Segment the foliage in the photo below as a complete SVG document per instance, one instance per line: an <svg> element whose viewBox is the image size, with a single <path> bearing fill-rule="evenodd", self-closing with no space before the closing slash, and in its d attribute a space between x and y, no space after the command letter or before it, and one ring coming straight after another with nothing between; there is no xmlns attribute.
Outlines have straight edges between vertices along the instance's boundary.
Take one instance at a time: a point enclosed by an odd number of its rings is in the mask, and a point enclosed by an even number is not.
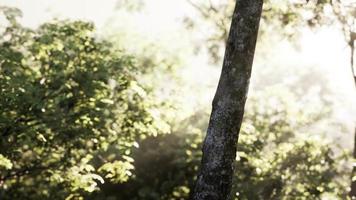
<svg viewBox="0 0 356 200"><path fill-rule="evenodd" d="M134 200L143 199L151 200L162 199L187 199L193 183L193 178L196 174L197 169L199 162L200 150L198 144L200 144L200 137L196 134L188 135L169 134L167 135L161 135L157 137L150 137L140 143L139 148L133 150L134 165L135 169L133 177L128 181L124 183L114 184L111 181L101 185L100 191L94 192L87 199L130 199Z"/></svg>
<svg viewBox="0 0 356 200"><path fill-rule="evenodd" d="M329 115L327 111L318 109L311 111L306 111L296 102L296 97L289 92L284 90L277 92L267 92L255 93L249 100L238 147L233 189L233 199L319 199L326 196L332 199L345 199L342 181L347 178L338 164L344 157L334 155L333 146L321 137L312 137L309 132L304 132L305 128L309 126L311 122L316 123ZM128 182L117 184L107 183L101 186L101 190L92 194L89 199L146 199L150 200L159 199L173 199L177 200L188 199L189 193L192 189L200 162L202 140L209 114L205 112L198 112L184 121L178 123L172 134L151 137L141 142L133 154L135 170L134 176Z"/></svg>
<svg viewBox="0 0 356 200"><path fill-rule="evenodd" d="M149 91L140 84L158 80L142 80L142 74L151 73L146 79L159 79L159 71L148 68L158 62L163 62L165 66L173 66L176 60L166 63L166 57L155 55L160 50L140 49L147 55L133 58L121 51L117 51L111 43L96 38L93 24L82 22L57 21L45 24L35 30L26 29L17 23L16 16L20 14L18 10L3 8L9 23L0 34L0 87L2 96L0 102L0 199L163 199L187 199L194 183L200 161L202 140L208 120L208 114L205 109L182 121L171 122L172 134L159 134L169 131L169 126L162 120ZM281 92L254 93L248 102L238 148L233 193L234 199L319 199L327 195L332 199L345 199L339 180L344 178L338 167L339 157L333 155L332 145L321 138L311 137L310 124L317 123L329 115L323 100L309 107L296 103L301 101L292 94L279 88L264 88L267 90ZM274 11L281 14L272 16L281 16L285 12ZM179 113L173 116L179 120ZM173 114L166 112L167 117Z"/></svg>
<svg viewBox="0 0 356 200"><path fill-rule="evenodd" d="M335 20L330 12L332 4L330 0L304 1L269 0L264 2L259 37L264 37L269 38L275 35L277 30L288 38L295 38L303 28L300 27L318 27L323 24L327 24ZM184 20L185 23L188 28L200 30L204 29L209 30L209 34L203 36L202 41L198 42L196 46L198 52L202 47L207 48L211 57L211 61L215 63L219 61L223 55L224 46L228 36L231 19L236 0L213 1L187 0L195 9L198 16L186 16Z"/></svg>
<svg viewBox="0 0 356 200"><path fill-rule="evenodd" d="M138 11L142 10L145 5L145 2L142 0L118 0L116 4L116 9L126 9L126 10L134 12L134 11Z"/></svg>
<svg viewBox="0 0 356 200"><path fill-rule="evenodd" d="M275 92L257 93L250 101L251 102L248 106L239 142L237 160L236 164L237 174L234 179L233 193L237 199L320 199L325 195L330 195L334 198L342 198L342 189L338 181L342 174L336 162L343 157L334 156L333 146L320 136L316 137L305 131L310 126L310 122L316 123L324 118L328 116L328 111L317 109L310 111L299 105L292 94L279 88L280 92ZM278 91L271 89L270 87L270 91Z"/></svg>
<svg viewBox="0 0 356 200"><path fill-rule="evenodd" d="M2 95L0 101L0 130L1 134L0 147L0 199L46 199L50 197L56 199L78 199L84 193L98 189L97 184L105 181L126 182L131 175L132 163L130 148L135 145L140 138L169 131L169 127L153 111L155 106L146 91L137 81L134 75L139 69L132 58L117 50L108 41L95 39L93 24L84 22L58 21L41 25L38 29L32 30L21 27L16 20L19 10L10 8L2 8L9 22L1 33L0 46L0 89Z"/></svg>

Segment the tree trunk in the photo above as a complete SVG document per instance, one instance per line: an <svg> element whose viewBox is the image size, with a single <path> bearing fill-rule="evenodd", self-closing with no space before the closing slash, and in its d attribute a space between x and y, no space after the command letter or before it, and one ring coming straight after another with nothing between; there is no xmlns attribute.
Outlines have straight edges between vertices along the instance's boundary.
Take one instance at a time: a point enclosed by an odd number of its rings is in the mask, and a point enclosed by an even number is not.
<svg viewBox="0 0 356 200"><path fill-rule="evenodd" d="M355 163L356 157L356 129L355 127L354 138L354 145L353 160L352 165L351 184L351 189L349 194L351 198L352 199L356 199L356 179L355 181L353 177L356 176L356 167ZM356 90L356 76L354 66L354 53L355 47L354 42L356 39L356 32L351 32L350 30L350 37L349 46L351 51L350 52L350 60L351 70L354 80L354 84Z"/></svg>
<svg viewBox="0 0 356 200"><path fill-rule="evenodd" d="M351 199L355 199L356 197L356 182L353 177L356 176L356 168L354 160L352 163L352 167L351 182L351 189L349 194L351 198ZM356 130L355 128L354 139L354 147L353 158L356 159Z"/></svg>
<svg viewBox="0 0 356 200"><path fill-rule="evenodd" d="M203 153L200 170L192 197L193 200L225 200L230 199L233 173L234 173L233 167L236 156L237 143L244 112L244 108L247 95L258 31L261 14L262 10L263 0L236 0L236 4L232 19L222 70L217 90L212 105L212 111L206 137L202 148Z"/></svg>

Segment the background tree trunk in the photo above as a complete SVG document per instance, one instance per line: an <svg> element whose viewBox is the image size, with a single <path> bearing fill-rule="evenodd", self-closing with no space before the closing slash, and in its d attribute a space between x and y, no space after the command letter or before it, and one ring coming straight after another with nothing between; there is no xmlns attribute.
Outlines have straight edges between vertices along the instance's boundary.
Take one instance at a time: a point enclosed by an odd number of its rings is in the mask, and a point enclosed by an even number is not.
<svg viewBox="0 0 356 200"><path fill-rule="evenodd" d="M351 198L351 199L355 199L356 197L356 182L354 179L353 181L353 176L355 176L356 174L356 167L354 161L352 163L353 165L352 166L351 183L351 189L349 194ZM356 129L355 127L354 140L354 145L353 158L356 159Z"/></svg>
<svg viewBox="0 0 356 200"><path fill-rule="evenodd" d="M353 158L352 165L351 184L351 189L349 194L351 198L352 199L356 199L356 179L355 181L353 177L356 176L356 167L355 163L356 157L356 129L355 127L354 138L354 145ZM351 71L353 76L355 89L356 89L356 76L354 66L354 53L355 47L354 42L356 39L356 32L354 32L350 31L350 39L349 43L350 51L350 59Z"/></svg>
<svg viewBox="0 0 356 200"><path fill-rule="evenodd" d="M193 200L226 200L231 198L230 195L232 183L233 171L233 166L236 155L237 144L239 132L243 118L245 102L247 97L248 89L252 66L260 19L262 10L263 0L237 0L233 16L226 48L222 70L217 90L212 105L212 111L206 136L203 146L203 153L200 170L192 197Z"/></svg>

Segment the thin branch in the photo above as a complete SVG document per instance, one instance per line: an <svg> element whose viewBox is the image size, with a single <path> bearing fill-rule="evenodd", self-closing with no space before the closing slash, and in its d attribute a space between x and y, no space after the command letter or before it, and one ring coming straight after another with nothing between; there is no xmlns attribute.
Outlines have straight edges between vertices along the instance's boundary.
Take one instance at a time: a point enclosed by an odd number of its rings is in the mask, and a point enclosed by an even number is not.
<svg viewBox="0 0 356 200"><path fill-rule="evenodd" d="M350 61L352 74L354 79L355 86L356 88L356 76L354 66L354 48L355 50L354 42L356 38L352 37L355 36L352 34L355 34L356 36L356 33L352 32L351 33L350 39L350 43L349 45L351 50Z"/></svg>
<svg viewBox="0 0 356 200"><path fill-rule="evenodd" d="M204 15L202 16L208 18L210 17L209 13L205 10L201 8L202 7L190 0L187 0L188 3L199 11L201 15Z"/></svg>

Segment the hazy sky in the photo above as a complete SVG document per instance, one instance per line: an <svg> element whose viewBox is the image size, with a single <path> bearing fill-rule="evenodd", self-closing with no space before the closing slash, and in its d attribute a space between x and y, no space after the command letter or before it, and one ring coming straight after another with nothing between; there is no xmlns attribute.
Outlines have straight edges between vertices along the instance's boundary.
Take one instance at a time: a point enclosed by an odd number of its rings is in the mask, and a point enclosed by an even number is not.
<svg viewBox="0 0 356 200"><path fill-rule="evenodd" d="M35 27L44 22L54 18L65 19L81 19L93 21L100 30L106 31L107 26L119 24L123 21L133 29L142 33L153 40L166 40L161 42L166 43L169 49L170 40L174 40L182 48L189 48L189 40L184 39L187 35L182 36L184 31L180 23L183 16L192 12L194 10L183 0L144 0L146 8L143 12L139 12L126 17L119 12L117 8L117 0L0 0L0 5L13 6L20 8L23 12L24 17L21 20L25 26ZM254 71L268 67L272 70L278 70L273 66L283 66L278 68L280 70L287 69L291 67L300 68L304 68L308 67L320 69L328 76L327 80L331 82L334 90L342 95L338 97L346 107L344 109L340 109L337 117L346 121L349 128L353 127L356 108L355 100L356 94L352 81L349 63L349 50L344 42L341 34L333 29L325 29L316 33L305 30L302 38L299 42L299 50L296 50L283 43L270 47L271 55L269 59L269 63L264 63L266 60L255 60ZM195 108L200 104L209 104L214 93L220 69L215 66L209 66L204 58L200 57L190 57L186 63L191 63L182 69L182 76L192 85L198 86L195 95L182 95L188 105ZM257 44L257 48L261 48L261 44ZM180 39L180 31L182 35ZM270 48L265 46L262 48Z"/></svg>
<svg viewBox="0 0 356 200"><path fill-rule="evenodd" d="M115 16L115 12L118 12L117 7L119 0L0 0L0 4L10 6L14 6L20 8L24 14L22 21L25 25L31 26L35 26L55 17L60 18L83 19L93 21L100 29L108 21L110 17ZM170 24L190 9L184 0L166 1L168 0L145 0L146 12L141 14L144 15L145 24L155 25L159 23L161 27Z"/></svg>

